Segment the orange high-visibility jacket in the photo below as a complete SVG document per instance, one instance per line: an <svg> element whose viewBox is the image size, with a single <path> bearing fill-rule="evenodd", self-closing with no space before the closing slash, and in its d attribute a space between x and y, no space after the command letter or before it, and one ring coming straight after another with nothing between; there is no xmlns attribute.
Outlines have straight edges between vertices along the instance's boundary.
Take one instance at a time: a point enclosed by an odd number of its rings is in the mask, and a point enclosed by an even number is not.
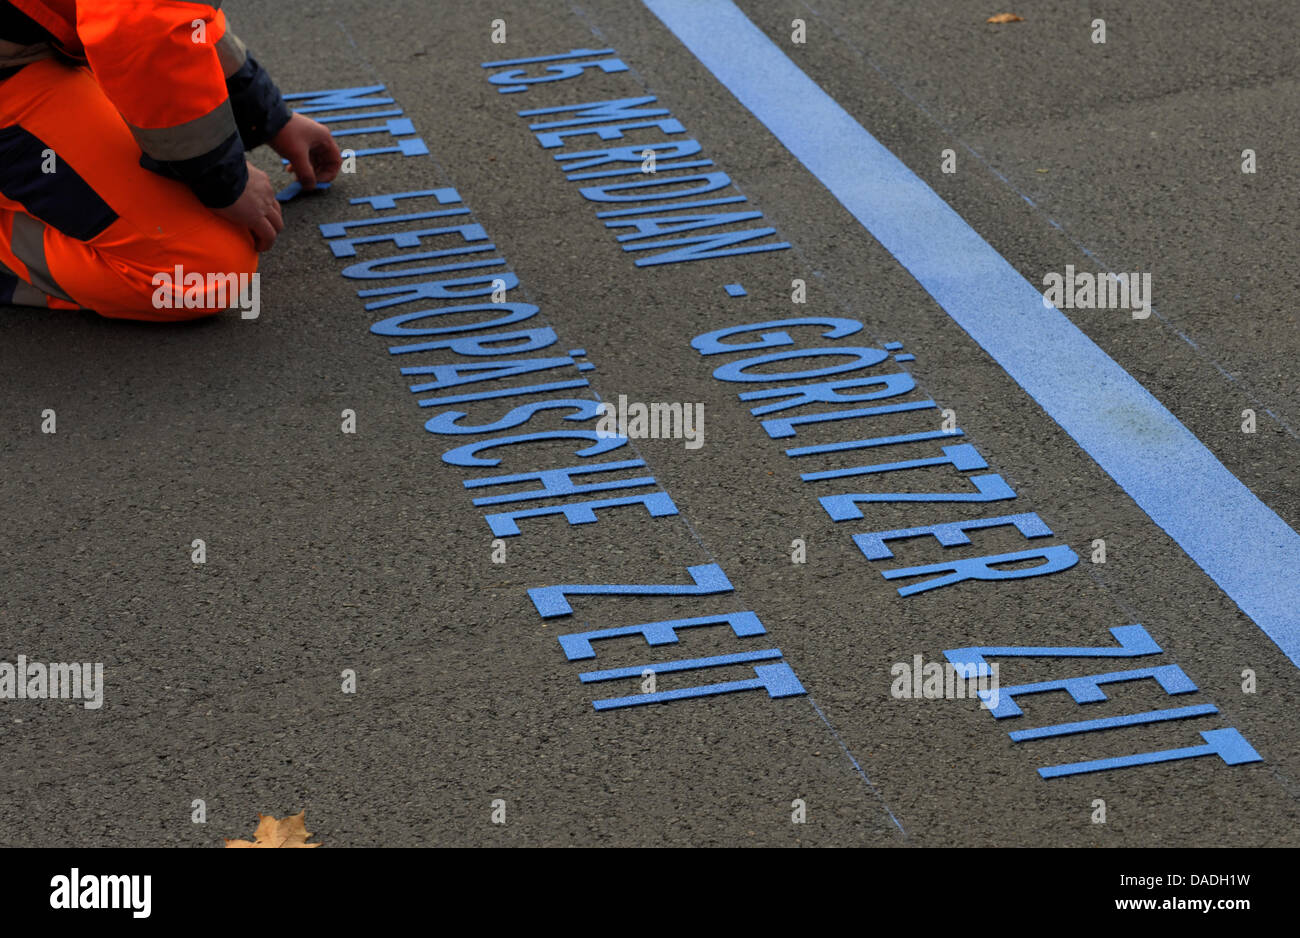
<svg viewBox="0 0 1300 938"><path fill-rule="evenodd" d="M105 94L120 113L142 150L142 166L187 183L205 205L222 208L236 200L248 182L244 151L267 141L289 121L290 113L274 83L228 27L219 2L186 2L182 0L0 0L0 81L34 60L62 56L88 65Z"/></svg>

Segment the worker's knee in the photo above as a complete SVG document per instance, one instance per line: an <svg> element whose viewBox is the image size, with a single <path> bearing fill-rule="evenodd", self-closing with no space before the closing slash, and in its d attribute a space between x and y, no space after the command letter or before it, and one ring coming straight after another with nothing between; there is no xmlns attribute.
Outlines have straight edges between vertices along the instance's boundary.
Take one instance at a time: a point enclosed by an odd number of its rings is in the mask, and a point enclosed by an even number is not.
<svg viewBox="0 0 1300 938"><path fill-rule="evenodd" d="M258 256L250 233L205 210L204 216L183 228L149 233L111 229L93 244L47 240L46 248L54 280L75 304L110 318L163 322L198 319L238 308L244 318L257 318L260 310L260 284L257 273Z"/></svg>
<svg viewBox="0 0 1300 938"><path fill-rule="evenodd" d="M229 310L239 310L243 318L256 318L260 313L260 283L257 271L258 255L248 234L221 223L202 232L182 246L176 245L175 250L162 252L163 260L149 278L148 318L167 321L178 321L211 316Z"/></svg>
<svg viewBox="0 0 1300 938"><path fill-rule="evenodd" d="M158 271L151 281L150 312L157 314L157 318L180 320L215 315L228 310L239 310L244 318L257 318L260 313L260 280L255 268L229 269L235 265L229 265L224 269L213 266L206 269L184 268L177 266L173 271Z"/></svg>

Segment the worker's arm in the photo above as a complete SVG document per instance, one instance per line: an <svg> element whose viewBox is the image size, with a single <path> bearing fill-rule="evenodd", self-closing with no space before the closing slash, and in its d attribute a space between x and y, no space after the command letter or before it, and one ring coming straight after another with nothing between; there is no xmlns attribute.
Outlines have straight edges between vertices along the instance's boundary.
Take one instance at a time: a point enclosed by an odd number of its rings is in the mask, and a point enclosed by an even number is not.
<svg viewBox="0 0 1300 938"><path fill-rule="evenodd" d="M236 127L245 150L249 150L268 142L291 120L291 114L279 90L267 72L247 50L243 43L228 27L216 46Z"/></svg>
<svg viewBox="0 0 1300 938"><path fill-rule="evenodd" d="M98 83L123 117L145 155L144 166L187 183L204 205L217 208L231 205L242 194L248 179L243 145L226 82L222 58L235 65L223 13L210 4L177 0L84 0L77 4L78 34Z"/></svg>
<svg viewBox="0 0 1300 938"><path fill-rule="evenodd" d="M123 117L143 151L142 166L186 183L205 206L250 230L260 251L269 247L284 223L268 176L246 163L245 151L266 142L288 140L293 150L304 135L302 121L318 129L316 122L291 115L277 87L236 36L228 30L224 15L214 4L176 0L85 0L77 4L77 30L96 80Z"/></svg>
<svg viewBox="0 0 1300 938"><path fill-rule="evenodd" d="M291 114L274 82L235 35L228 29L218 46L234 116L245 150L267 143L288 162L305 189L313 189L317 182L329 182L335 177L342 163L339 149L328 128L304 115Z"/></svg>

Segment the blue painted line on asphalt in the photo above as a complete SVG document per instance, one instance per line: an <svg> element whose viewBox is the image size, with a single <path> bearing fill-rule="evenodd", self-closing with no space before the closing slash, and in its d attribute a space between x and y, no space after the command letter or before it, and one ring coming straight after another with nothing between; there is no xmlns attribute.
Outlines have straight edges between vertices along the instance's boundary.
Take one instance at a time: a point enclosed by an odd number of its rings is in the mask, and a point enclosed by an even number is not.
<svg viewBox="0 0 1300 938"><path fill-rule="evenodd" d="M823 21L833 35L890 84L947 136L955 136L956 131L933 114L918 98L842 34L831 21ZM1073 237L1066 227L1051 220L1013 183L1003 177L985 157L963 140L958 138L954 141L961 146L989 172L1006 184L1009 189L1027 200L1041 216L1047 219L1078 250L1093 260L1107 272L1113 272L1112 266ZM1223 378L1240 390L1252 403L1261 406L1253 390L1221 367L1208 351L1184 335L1183 338L1202 360L1214 366ZM1165 328L1178 332L1171 320L1162 315L1158 307L1152 305L1151 312ZM1293 438L1300 439L1300 434L1278 415L1272 415L1276 423ZM821 18L821 14L805 2L804 6L816 17ZM1240 294L1235 294L1233 299L1240 299Z"/></svg>
<svg viewBox="0 0 1300 938"><path fill-rule="evenodd" d="M1043 306L1043 295L934 192L792 62L729 0L642 0L645 5L919 282L944 310L1041 406L1279 647L1300 668L1300 536L1229 472L1179 420L1059 311Z"/></svg>

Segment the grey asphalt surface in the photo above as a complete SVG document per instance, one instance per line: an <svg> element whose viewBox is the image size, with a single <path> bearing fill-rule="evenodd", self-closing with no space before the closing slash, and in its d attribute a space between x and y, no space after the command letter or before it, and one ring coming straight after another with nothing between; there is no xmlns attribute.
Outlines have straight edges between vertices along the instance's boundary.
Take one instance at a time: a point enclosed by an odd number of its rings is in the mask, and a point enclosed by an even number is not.
<svg viewBox="0 0 1300 938"><path fill-rule="evenodd" d="M107 691L99 712L70 701L0 701L0 843L10 846L210 846L252 833L258 815L299 812L324 845L1296 846L1300 777L1296 667L639 2L422 3L405 0L260 4L226 3L231 24L287 92L383 84L430 147L429 158L369 157L327 193L287 204L288 229L262 261L262 317L161 328L64 313L0 308L0 660L104 661ZM1068 264L1152 272L1158 317L1075 310L1067 314L1293 528L1300 526L1296 207L1300 104L1295 48L1300 8L1285 2L1020 3L1025 22L993 27L977 3L738 2L802 69L939 194L1032 283ZM491 563L493 537L434 438L367 311L316 226L364 216L347 198L455 185L566 349L585 348L602 399L704 402L706 445L643 439L635 447L681 511L677 519L618 508L591 526L525 518L503 564ZM1020 495L1010 506L878 505L855 532L1034 510L1084 561L1052 577L955 586L903 599L823 511L799 471L859 464L849 452L808 467L788 458L688 343L707 329L797 315L853 315L871 342L903 341L916 379ZM794 249L638 269L515 111L654 93ZM1025 699L1026 726L1213 701L1217 716L1019 744L973 700L894 700L890 665L965 645L1109 645L1107 629L1140 621L1180 667L1201 690L1172 701L1151 681L1121 685L1085 712L1062 693ZM744 609L756 610L809 694L780 700L749 692L599 713L590 704L616 685L583 686L555 640L563 632ZM525 591L552 583L684 583L686 565L719 562L736 588L727 598L577 598L571 620L543 622ZM1196 730L1236 726L1265 760L1236 767L1208 758L1041 781L1038 766L1198 744ZM500 96L480 62L612 46L632 69ZM726 629L694 629L666 650L628 645L603 668L738 650ZM1033 658L1003 663L1004 685L1104 670ZM933 541L895 542L899 565L947 560ZM911 471L910 491L951 485L950 467ZM878 434L921 430L913 414L874 422ZM1006 530L985 534L982 553L1023 548ZM799 433L806 444L846 438L833 425ZM791 279L808 281L808 305L790 305ZM463 409L485 423L506 409L477 403ZM1259 173L1240 173L1242 149L1257 151ZM1094 538L1107 540L1107 563L1088 563ZM1093 18L1106 18L1107 44L1089 41ZM1240 432L1243 409L1257 409L1258 433ZM807 43L790 43L793 18L807 20ZM958 173L940 172L943 149L958 151ZM793 539L807 540L807 564L790 563ZM207 564L190 563L192 539L206 540ZM343 409L356 410L358 433L339 432ZM44 409L57 411L58 433L39 432ZM356 670L358 693L340 693L343 670ZM507 43L491 43L491 20L506 21ZM934 456L926 442L886 458ZM491 823L492 800L506 800L506 824ZM792 800L805 800L807 823L791 823ZM194 798L206 802L207 823L191 822ZM1258 691L1243 694L1243 669L1255 671ZM1095 798L1107 802L1107 823L1093 823Z"/></svg>

